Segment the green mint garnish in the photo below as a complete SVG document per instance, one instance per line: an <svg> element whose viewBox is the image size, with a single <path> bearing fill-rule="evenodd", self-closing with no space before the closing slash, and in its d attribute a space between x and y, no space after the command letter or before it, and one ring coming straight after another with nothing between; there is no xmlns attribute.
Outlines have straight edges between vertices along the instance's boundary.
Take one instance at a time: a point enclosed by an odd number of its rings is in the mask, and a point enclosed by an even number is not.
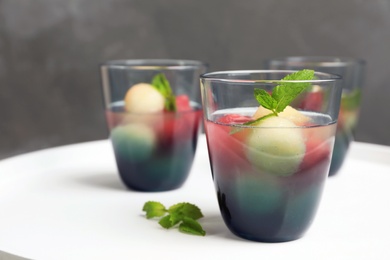
<svg viewBox="0 0 390 260"><path fill-rule="evenodd" d="M146 213L146 216L148 219L156 217L160 217L165 215L167 211L165 208L165 206L159 202L149 201L149 202L144 204L143 211L147 212Z"/></svg>
<svg viewBox="0 0 390 260"><path fill-rule="evenodd" d="M351 92L343 92L341 98L341 108L347 110L353 110L358 108L360 104L361 96L361 91L360 89L356 89Z"/></svg>
<svg viewBox="0 0 390 260"><path fill-rule="evenodd" d="M203 217L203 215L198 207L192 204L188 203L179 203L172 206L168 209L168 212L171 216L172 221L180 221L185 217L189 217L195 220L199 219L199 218Z"/></svg>
<svg viewBox="0 0 390 260"><path fill-rule="evenodd" d="M271 113L255 120L244 123L244 125L251 125L271 116L277 116L281 112L301 93L309 86L312 85L308 82L283 82L274 88L272 94L270 94L266 91L262 89L254 89L254 95L259 104L267 109L271 110ZM281 81L305 81L314 79L314 71L305 69L288 75L284 77Z"/></svg>
<svg viewBox="0 0 390 260"><path fill-rule="evenodd" d="M184 233L192 234L201 236L205 236L206 232L204 231L202 227L197 221L193 219L188 217L184 217L182 222L179 226L179 230Z"/></svg>
<svg viewBox="0 0 390 260"><path fill-rule="evenodd" d="M166 209L164 205L158 202L149 201L144 204L143 211L147 212L146 213L146 218L161 217L159 223L163 228L168 229L175 226L179 223L179 231L189 234L204 236L206 233L201 226L197 220L203 217L201 210L195 205L188 203L184 202L176 204Z"/></svg>
<svg viewBox="0 0 390 260"><path fill-rule="evenodd" d="M165 99L165 108L167 111L171 111L175 112L176 110L176 101L169 83L164 74L163 73L159 73L153 77L151 85L155 88L162 94Z"/></svg>
<svg viewBox="0 0 390 260"><path fill-rule="evenodd" d="M241 125L252 125L272 116L278 116L278 113L282 112L293 100L309 86L312 84L308 82L282 82L281 84L276 86L273 90L272 94L270 94L266 91L258 88L254 89L254 96L260 105L267 109L271 111L271 113L259 118L244 123ZM314 70L305 69L288 75L284 77L281 81L305 81L314 79ZM242 130L239 128L235 128L229 132L230 134L234 134Z"/></svg>

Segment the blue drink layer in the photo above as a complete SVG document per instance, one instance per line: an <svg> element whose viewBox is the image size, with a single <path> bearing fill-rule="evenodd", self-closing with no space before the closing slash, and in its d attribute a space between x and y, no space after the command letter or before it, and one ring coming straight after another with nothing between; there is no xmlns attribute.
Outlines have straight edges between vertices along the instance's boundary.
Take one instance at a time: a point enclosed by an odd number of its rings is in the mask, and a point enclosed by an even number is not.
<svg viewBox="0 0 390 260"><path fill-rule="evenodd" d="M352 138L351 134L350 134L346 132L341 129L338 129L335 138L335 142L331 164L329 172L329 176L333 176L337 174L343 164L349 148Z"/></svg>

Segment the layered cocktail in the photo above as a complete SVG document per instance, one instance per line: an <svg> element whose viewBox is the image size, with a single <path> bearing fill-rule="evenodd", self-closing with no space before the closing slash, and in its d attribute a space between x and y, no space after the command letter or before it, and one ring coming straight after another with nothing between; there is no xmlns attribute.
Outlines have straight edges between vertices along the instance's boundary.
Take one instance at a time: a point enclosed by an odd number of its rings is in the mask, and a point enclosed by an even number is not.
<svg viewBox="0 0 390 260"><path fill-rule="evenodd" d="M272 242L289 241L301 237L312 223L320 201L324 185L328 175L334 141L341 90L336 84L338 78L334 75L306 71L302 74L284 71L238 71L209 73L204 75L201 80L202 95L205 114L205 126L212 174L221 213L226 224L233 233L244 238L257 241ZM318 88L326 94L321 109L315 112L294 105L304 101L310 102Z"/></svg>
<svg viewBox="0 0 390 260"><path fill-rule="evenodd" d="M129 188L142 191L160 191L176 189L182 185L187 178L191 168L196 149L202 114L200 102L199 82L199 75L204 72L206 67L203 63L195 61L155 60L132 60L130 61L112 61L102 66L102 77L105 96L107 122L110 130L110 135L120 177L124 184Z"/></svg>

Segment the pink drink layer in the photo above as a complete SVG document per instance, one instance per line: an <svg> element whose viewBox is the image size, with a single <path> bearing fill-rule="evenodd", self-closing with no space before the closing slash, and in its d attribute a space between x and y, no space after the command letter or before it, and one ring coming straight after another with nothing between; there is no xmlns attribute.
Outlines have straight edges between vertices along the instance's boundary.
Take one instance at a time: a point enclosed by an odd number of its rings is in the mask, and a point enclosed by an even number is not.
<svg viewBox="0 0 390 260"><path fill-rule="evenodd" d="M288 157L271 155L266 153L258 153L255 158L248 152L255 148L248 141L250 135L259 128L253 127L245 127L236 125L249 120L246 116L221 114L206 123L207 138L211 167L221 213L227 226L234 234L251 240L267 242L277 242L294 240L302 236L311 224L317 211L325 181L328 175L334 140L333 136L336 129L336 124L331 122L316 124L318 116L314 116L312 122L298 127L302 134L304 142L304 149L303 154L297 155L301 160L292 159ZM293 165L298 160L292 172L282 174L271 169L278 169L284 165ZM278 129L278 133L287 136L291 128ZM227 117L235 117L231 123ZM265 131L276 131L272 127ZM263 128L262 133L266 135Z"/></svg>

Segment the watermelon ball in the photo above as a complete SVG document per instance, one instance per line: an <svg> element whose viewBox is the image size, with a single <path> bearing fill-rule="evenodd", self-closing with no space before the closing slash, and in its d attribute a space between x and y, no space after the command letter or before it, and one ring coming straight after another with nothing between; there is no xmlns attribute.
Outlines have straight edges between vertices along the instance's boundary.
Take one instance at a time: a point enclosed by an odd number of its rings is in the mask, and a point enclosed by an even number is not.
<svg viewBox="0 0 390 260"><path fill-rule="evenodd" d="M177 110L179 112L191 111L192 109L190 104L190 100L188 96L184 94L183 95L179 95L175 98Z"/></svg>
<svg viewBox="0 0 390 260"><path fill-rule="evenodd" d="M260 128L255 128L248 136L246 142L246 154L249 161L257 168L272 174L283 176L289 176L296 172L304 157L306 148L303 135L301 129L296 126L292 121L284 118L274 116L276 117L271 117L254 124L254 126L260 126Z"/></svg>
<svg viewBox="0 0 390 260"><path fill-rule="evenodd" d="M111 138L115 151L121 156L129 159L134 162L141 162L149 159L153 152L155 148L157 140L156 141L156 136L152 129L145 125L141 124L132 123L123 126L119 126L113 129L111 133Z"/></svg>

